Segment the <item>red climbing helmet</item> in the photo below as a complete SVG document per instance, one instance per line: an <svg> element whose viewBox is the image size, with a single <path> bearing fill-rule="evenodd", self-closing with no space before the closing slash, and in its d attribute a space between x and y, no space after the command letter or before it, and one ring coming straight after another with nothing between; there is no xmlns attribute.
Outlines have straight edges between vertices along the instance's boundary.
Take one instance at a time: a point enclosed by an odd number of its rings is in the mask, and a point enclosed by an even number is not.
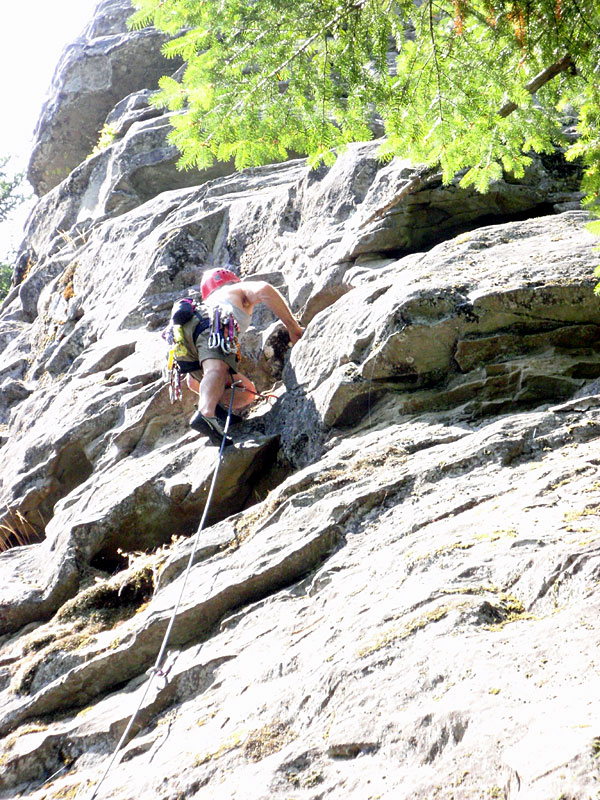
<svg viewBox="0 0 600 800"><path fill-rule="evenodd" d="M206 300L209 295L215 290L221 286L231 282L239 282L241 279L230 270L225 268L215 268L203 274L201 282L201 291L202 299Z"/></svg>

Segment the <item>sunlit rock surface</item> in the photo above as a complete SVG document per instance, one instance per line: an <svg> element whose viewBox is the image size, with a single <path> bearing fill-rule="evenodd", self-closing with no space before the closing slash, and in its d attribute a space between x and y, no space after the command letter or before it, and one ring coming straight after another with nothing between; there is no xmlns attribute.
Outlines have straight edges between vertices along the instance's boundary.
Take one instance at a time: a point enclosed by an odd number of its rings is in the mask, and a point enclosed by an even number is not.
<svg viewBox="0 0 600 800"><path fill-rule="evenodd" d="M596 244L579 209L577 174L556 158L536 161L524 182L501 181L482 197L396 161L380 165L375 142L351 146L330 170L310 171L302 160L179 183L170 152L150 163L155 142L164 142L166 119L150 111L145 82L110 99L118 138L106 151L83 163L74 141L65 163L70 171L33 209L19 257L16 284L0 310L0 502L0 798L43 800L97 794L122 800L321 798L590 800L598 793L600 505L600 303L593 293ZM163 372L166 351L161 335L174 300L197 290L199 268L226 263L242 275L269 280L285 294L307 332L291 351L281 326L266 309L256 309L240 366L271 398L255 404L220 464L212 503L206 506L219 450L188 427L195 397L171 405ZM122 34L124 5L106 3L86 34L94 41ZM148 675L172 620L163 673ZM135 711L137 720L101 786L110 757ZM53 169L50 155L39 158L40 169Z"/></svg>
<svg viewBox="0 0 600 800"><path fill-rule="evenodd" d="M161 54L161 47L169 38L155 29L128 30L126 22L133 10L130 0L100 0L96 8L96 19L64 52L58 65L39 118L34 136L34 145L27 176L37 195L43 195L63 181L73 169L91 154L98 142L100 132L111 109L126 96L141 89L156 89L158 80L163 74L173 72L179 65L168 60Z"/></svg>

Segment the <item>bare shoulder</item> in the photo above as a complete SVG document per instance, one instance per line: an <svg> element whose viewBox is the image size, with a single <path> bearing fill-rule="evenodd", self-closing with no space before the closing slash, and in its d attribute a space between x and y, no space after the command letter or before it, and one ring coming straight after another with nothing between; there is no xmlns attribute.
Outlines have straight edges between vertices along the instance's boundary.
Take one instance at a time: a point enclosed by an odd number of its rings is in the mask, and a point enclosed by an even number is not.
<svg viewBox="0 0 600 800"><path fill-rule="evenodd" d="M250 304L254 305L264 301L266 292L272 291L272 288L268 282L248 279L242 281L234 287L244 294Z"/></svg>

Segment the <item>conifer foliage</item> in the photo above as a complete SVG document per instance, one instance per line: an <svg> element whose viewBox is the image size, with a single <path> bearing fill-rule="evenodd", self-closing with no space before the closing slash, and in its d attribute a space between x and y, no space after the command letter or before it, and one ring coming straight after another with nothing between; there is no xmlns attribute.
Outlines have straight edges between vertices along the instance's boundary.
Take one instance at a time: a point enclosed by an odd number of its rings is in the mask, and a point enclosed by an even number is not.
<svg viewBox="0 0 600 800"><path fill-rule="evenodd" d="M472 184L483 191L506 170L519 178L530 160L528 153L551 151L556 144L565 144L562 131L565 116L577 119L580 137L569 153L587 164L586 189L590 206L597 203L600 178L600 4L594 0L293 0L135 0L134 28L152 24L176 36L165 46L166 55L183 57L187 65L181 82L165 76L155 102L183 114L174 116L172 138L182 154L179 166L204 168L216 160L234 159L238 168L284 159L293 153L307 154L311 164L331 163L346 143L372 138L376 120L386 133L380 151L382 158L398 155L441 169L446 182L463 169L463 185Z"/></svg>
<svg viewBox="0 0 600 800"><path fill-rule="evenodd" d="M0 157L0 223L4 222L9 215L24 198L19 190L23 180L23 176L21 173L14 175L9 174L8 164L10 159L9 157ZM12 267L8 264L0 262L0 303L8 293L12 278Z"/></svg>
<svg viewBox="0 0 600 800"><path fill-rule="evenodd" d="M22 200L22 195L19 190L23 180L23 176L21 173L14 175L9 174L8 165L10 157L0 157L0 222L3 222Z"/></svg>

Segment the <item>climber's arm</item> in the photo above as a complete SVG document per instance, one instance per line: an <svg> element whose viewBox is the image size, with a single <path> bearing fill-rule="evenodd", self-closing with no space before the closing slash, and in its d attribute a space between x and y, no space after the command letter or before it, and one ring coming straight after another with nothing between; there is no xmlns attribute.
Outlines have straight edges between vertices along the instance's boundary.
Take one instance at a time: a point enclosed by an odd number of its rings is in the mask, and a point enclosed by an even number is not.
<svg viewBox="0 0 600 800"><path fill-rule="evenodd" d="M244 284L244 291L251 307L262 302L283 322L287 329L290 337L290 341L293 345L300 339L304 331L304 329L297 321L287 303L278 290L266 282L260 281L246 281Z"/></svg>

